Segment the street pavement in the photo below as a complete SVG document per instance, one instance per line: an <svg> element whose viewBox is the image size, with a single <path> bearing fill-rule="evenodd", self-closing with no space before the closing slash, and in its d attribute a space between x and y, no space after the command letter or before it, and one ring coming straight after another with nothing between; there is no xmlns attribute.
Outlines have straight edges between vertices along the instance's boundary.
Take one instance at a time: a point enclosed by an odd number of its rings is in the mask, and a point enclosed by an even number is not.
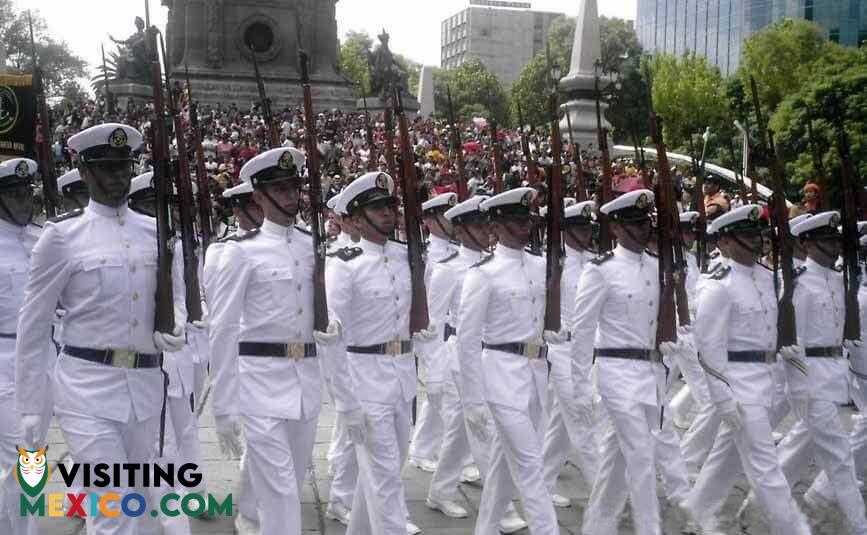
<svg viewBox="0 0 867 535"><path fill-rule="evenodd" d="M319 418L313 460L302 494L303 535L324 534L343 535L346 529L338 523L325 518L330 486L330 479L326 457L334 419L333 405L326 404ZM425 535L463 535L472 533L481 494L481 486L463 484L460 489L461 503L471 513L468 519L453 519L426 508L425 500L431 475L407 465L403 473L406 497L412 521L420 527ZM220 501L232 492L234 505L233 511L237 511L239 485L239 465L237 460L225 460L218 447L208 388L199 407L199 432L203 453L203 470L207 483L207 490ZM562 535L580 535L581 515L589 493L578 470L568 461L558 483L558 492L572 499L572 507L556 510ZM85 533L84 521L76 518L45 517L40 519L39 526L41 535L77 535ZM234 532L232 518L220 516L204 520L190 518L193 533L230 534ZM68 459L68 449L58 428L54 423L48 434L50 463ZM842 516L836 511L827 521L813 531L813 535L844 535L846 531L841 522ZM770 531L760 522L745 527L733 521L727 531L728 535L766 535ZM673 535L681 532L682 523L663 500L664 535ZM724 509L725 518L731 518L746 495L745 484L741 483L731 494ZM46 492L63 492L67 490L55 469ZM627 535L634 533L628 508L620 523L620 534ZM800 483L795 487L795 495L800 503L808 484ZM846 408L846 428L851 410ZM660 487L660 496L664 495Z"/></svg>

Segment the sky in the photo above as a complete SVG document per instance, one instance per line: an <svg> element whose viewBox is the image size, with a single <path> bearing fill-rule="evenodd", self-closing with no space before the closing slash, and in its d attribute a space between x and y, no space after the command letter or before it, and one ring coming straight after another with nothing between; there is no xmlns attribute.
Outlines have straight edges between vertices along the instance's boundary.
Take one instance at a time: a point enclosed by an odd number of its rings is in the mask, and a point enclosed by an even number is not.
<svg viewBox="0 0 867 535"><path fill-rule="evenodd" d="M443 19L455 14L468 6L470 0L339 0L337 4L338 37L342 39L348 30L365 31L374 38L385 28L391 36L390 49L422 64L438 66L440 58L440 24ZM100 61L100 44L105 42L107 50L111 48L108 34L123 40L135 31L134 20L136 16L143 16L145 0L12 0L17 8L38 10L45 19L53 37L69 44L73 51L90 62L92 70ZM634 20L637 0L598 0L600 14ZM534 10L560 12L575 17L581 0L521 0L531 2ZM150 0L151 19L154 24L164 27L168 10L157 0Z"/></svg>

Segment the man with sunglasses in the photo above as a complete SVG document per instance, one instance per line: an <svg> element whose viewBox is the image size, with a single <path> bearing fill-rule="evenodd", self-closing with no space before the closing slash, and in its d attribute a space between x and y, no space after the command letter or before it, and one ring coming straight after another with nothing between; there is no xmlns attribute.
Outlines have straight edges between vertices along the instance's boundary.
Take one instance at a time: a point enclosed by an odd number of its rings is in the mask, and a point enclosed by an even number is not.
<svg viewBox="0 0 867 535"><path fill-rule="evenodd" d="M156 226L153 219L129 211L127 200L133 169L132 152L141 146L143 136L131 126L107 122L70 137L69 148L75 152L82 180L88 185L92 197L88 206L48 221L32 253L30 275L18 323L16 378L17 405L23 413L23 442L30 447L39 447L45 410L45 371L51 363L43 346L58 303L65 309L61 339L63 346L54 368L54 411L73 459L80 463L149 463L155 458L164 400L165 379L161 368L163 351L178 351L184 344L185 309L175 306L175 327L171 333L154 332L157 255ZM93 516L87 530L92 533L139 534L143 521L124 515L110 516ZM113 486L88 488L88 492L101 497L110 492L125 495L133 489L130 481L115 481ZM190 530L186 518L161 519L163 525L181 534Z"/></svg>

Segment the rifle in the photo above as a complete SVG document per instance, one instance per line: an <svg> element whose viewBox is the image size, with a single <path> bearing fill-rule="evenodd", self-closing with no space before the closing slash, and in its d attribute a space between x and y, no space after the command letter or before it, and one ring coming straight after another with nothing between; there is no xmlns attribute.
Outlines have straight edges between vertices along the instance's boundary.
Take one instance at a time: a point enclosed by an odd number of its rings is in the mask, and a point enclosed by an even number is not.
<svg viewBox="0 0 867 535"><path fill-rule="evenodd" d="M418 201L417 178L413 152L410 143L408 121L404 111L399 88L394 88L394 95L395 112L397 116L400 138L403 202L405 227L407 240L408 256L411 275L412 296L410 316L410 333L413 334L427 328L429 321L427 298L424 279L425 263L423 256L424 246L421 230L420 205Z"/></svg>
<svg viewBox="0 0 867 535"><path fill-rule="evenodd" d="M529 184L535 184L536 180L536 170L529 144L529 140L524 128L525 123L524 122L520 103L518 101L517 106L519 117L522 149L526 161L527 169L527 178Z"/></svg>
<svg viewBox="0 0 867 535"><path fill-rule="evenodd" d="M498 133L498 124L494 116L492 106L492 101L490 93L490 87L488 87L488 105L491 113L490 128L491 141L493 150L493 159L495 178L495 184L494 188L495 194L502 193L504 188L503 179L503 159L502 148L499 142Z"/></svg>
<svg viewBox="0 0 867 535"><path fill-rule="evenodd" d="M192 146L196 159L196 174L198 189L199 228L200 228L203 251L207 251L213 235L212 213L211 206L211 198L207 171L205 167L201 128L198 116L197 105L193 99L188 69L185 64L185 71L189 104L189 115L191 130Z"/></svg>
<svg viewBox="0 0 867 535"><path fill-rule="evenodd" d="M174 126L174 135L177 147L178 157L174 171L175 184L178 192L178 202L183 260L184 264L185 302L189 322L201 321L203 315L198 274L198 260L196 252L196 235L194 225L194 206L189 158L187 150L182 117L178 110L176 100L172 89L169 71L162 34L160 34L160 46L165 64L164 71L167 95L169 116Z"/></svg>
<svg viewBox="0 0 867 535"><path fill-rule="evenodd" d="M611 190L612 181L611 172L611 166L607 138L607 129L602 127L601 98L600 80L598 74L595 78L595 92L596 108L597 130L597 140L601 154L602 164L602 182L600 190L600 207L612 199ZM610 227L610 222L606 214L599 212L597 215L600 229L599 238L599 252L602 253L609 251L613 248Z"/></svg>
<svg viewBox="0 0 867 535"><path fill-rule="evenodd" d="M764 122L755 79L751 76L750 81L753 101L760 138L760 151L767 159L772 180L773 198L773 215L776 228L776 238L774 242L774 253L775 265L781 270L783 290L778 306L777 326L778 330L778 348L796 344L796 331L795 312L792 300L794 288L793 252L785 194L785 177L783 168L776 152L773 133ZM779 294L779 279L775 277L775 289ZM755 177L752 183L755 187Z"/></svg>
<svg viewBox="0 0 867 535"><path fill-rule="evenodd" d="M808 139L810 147L814 172L819 183L820 192L819 199L819 210L825 209L828 205L827 188L828 182L822 159L821 151L814 135L813 126L813 117L811 108L808 104L806 107Z"/></svg>
<svg viewBox="0 0 867 535"><path fill-rule="evenodd" d="M394 113L392 108L393 102L391 105L387 105L384 111L384 127L385 131L384 140L384 145L387 168L389 173L394 179L398 179L394 150Z"/></svg>
<svg viewBox="0 0 867 535"><path fill-rule="evenodd" d="M657 115L653 106L650 73L646 72L648 91L649 128L657 153L657 170L658 182L656 203L657 207L658 249L660 292L657 327L657 347L664 342L673 342L677 340L676 319L682 325L688 325L690 321L683 269L684 262L679 230L679 219L674 201L674 189L667 157L667 149L664 142L661 120Z"/></svg>
<svg viewBox="0 0 867 535"><path fill-rule="evenodd" d="M736 156L735 156L733 140L729 137L728 142L728 148L730 155L732 170L735 176L735 179L739 187L740 194L745 204L748 200L746 186L744 182L743 177L737 170ZM704 211L704 202L701 203L701 210ZM697 181L696 189L698 190L698 183Z"/></svg>
<svg viewBox="0 0 867 535"><path fill-rule="evenodd" d="M280 137L278 132L276 123L274 121L271 108L271 101L267 96L263 80L260 74L256 52L252 45L248 43L248 47L252 60L260 100L260 104L264 118L269 130L269 136L270 148L276 148L280 146Z"/></svg>
<svg viewBox="0 0 867 535"><path fill-rule="evenodd" d="M103 74L105 90L106 108L106 112L109 116L114 114L113 97L110 90L106 61L104 49L104 45L101 44L101 51L103 70Z"/></svg>
<svg viewBox="0 0 867 535"><path fill-rule="evenodd" d="M653 189L651 179L647 170L647 164L644 151L644 148L639 146L639 136L637 127L633 126L630 130L633 141L635 155L638 162L640 174L642 180L642 184L645 189Z"/></svg>
<svg viewBox="0 0 867 535"><path fill-rule="evenodd" d="M703 198L703 184L705 172L705 158L707 142L710 135L709 126L702 136L704 141L701 164L696 168L695 179L695 195L694 200L699 216L699 223L696 235L697 250L696 255L699 272L703 272L706 266L707 254L707 249L706 228L707 222L706 209ZM690 142L692 146L692 139L690 135ZM736 178L738 172L734 170Z"/></svg>
<svg viewBox="0 0 867 535"><path fill-rule="evenodd" d="M159 332L172 333L175 327L174 305L172 279L173 235L171 216L169 208L169 180L171 162L162 85L162 77L156 38L158 30L150 25L148 0L145 0L147 35L147 50L150 66L154 113L151 130L152 137L153 183L155 198L157 237L157 280L156 284L154 330Z"/></svg>
<svg viewBox="0 0 867 535"><path fill-rule="evenodd" d="M547 232L546 257L546 305L544 323L544 329L557 332L561 331L561 282L565 252L562 235L563 221L563 208L561 144L558 113L558 107L556 88L552 88L550 96L550 121L551 125L553 164L550 183L547 189L547 201L546 228Z"/></svg>
<svg viewBox="0 0 867 535"><path fill-rule="evenodd" d="M452 149L455 154L458 177L457 190L458 188L458 203L466 200L469 196L467 189L467 184L465 176L465 168L463 156L463 150L457 123L455 119L451 95L449 86L447 86L448 111L451 129L452 145Z"/></svg>
<svg viewBox="0 0 867 535"><path fill-rule="evenodd" d="M835 118L834 122L837 133L837 149L841 162L841 176L844 201L843 220L843 242L845 307L844 340L861 340L861 331L858 295L860 272L858 262L858 254L859 240L857 228L858 210L858 192L860 188L857 176L853 176L848 135L845 129L845 119L841 111L838 95L834 95L832 99L832 107Z"/></svg>
<svg viewBox="0 0 867 535"><path fill-rule="evenodd" d="M42 70L39 64L35 44L31 13L28 11L31 50L33 61L33 83L36 94L38 119L35 139L37 158L41 174L43 190L43 202L47 218L55 218L59 205L59 194L57 190L55 164L50 141L51 137L50 130L50 116L43 85Z"/></svg>
<svg viewBox="0 0 867 535"><path fill-rule="evenodd" d="M326 243L323 214L322 184L318 164L318 151L316 141L315 121L313 114L312 93L308 71L308 57L304 49L299 49L299 61L304 103L305 128L306 132L305 138L309 184L308 194L311 214L311 229L313 237L314 253L313 292L314 329L321 332L327 331L329 322L325 286L325 271Z"/></svg>
<svg viewBox="0 0 867 535"><path fill-rule="evenodd" d="M750 147L751 147L749 131L749 127L742 124L737 119L734 123L736 127L740 130L744 138L743 149L743 161L744 177L751 177L752 174L750 192L751 202L755 203L758 202L757 181L755 177L753 161L750 157Z"/></svg>
<svg viewBox="0 0 867 535"><path fill-rule="evenodd" d="M376 153L376 146L374 140L373 131L370 122L369 110L368 109L366 97L366 92L362 86L362 94L365 116L365 121L366 141L368 145L369 151L368 171L376 171L378 167L378 157Z"/></svg>
<svg viewBox="0 0 867 535"><path fill-rule="evenodd" d="M587 194L584 174L583 163L580 154L580 146L575 144L573 136L570 114L567 109L566 117L569 137L572 154L572 159L575 165L576 179L577 201L582 202L587 200Z"/></svg>

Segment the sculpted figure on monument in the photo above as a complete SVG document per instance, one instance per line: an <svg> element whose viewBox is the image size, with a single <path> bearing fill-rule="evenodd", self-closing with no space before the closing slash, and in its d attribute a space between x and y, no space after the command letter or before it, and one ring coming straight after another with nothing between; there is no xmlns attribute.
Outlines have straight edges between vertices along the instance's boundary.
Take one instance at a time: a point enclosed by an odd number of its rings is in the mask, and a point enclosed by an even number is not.
<svg viewBox="0 0 867 535"><path fill-rule="evenodd" d="M373 94L378 94L381 101L385 101L391 93L393 87L399 87L402 93L408 92L408 75L403 67L395 61L389 47L389 34L384 31L378 36L380 43L371 55L368 60L372 68L371 81L371 90Z"/></svg>
<svg viewBox="0 0 867 535"><path fill-rule="evenodd" d="M109 34L109 38L118 46L116 63L117 63L115 79L119 81L125 81L144 84L150 84L150 72L148 66L145 35L144 31L145 21L140 17L136 17L135 22L137 31L125 40L118 40Z"/></svg>

